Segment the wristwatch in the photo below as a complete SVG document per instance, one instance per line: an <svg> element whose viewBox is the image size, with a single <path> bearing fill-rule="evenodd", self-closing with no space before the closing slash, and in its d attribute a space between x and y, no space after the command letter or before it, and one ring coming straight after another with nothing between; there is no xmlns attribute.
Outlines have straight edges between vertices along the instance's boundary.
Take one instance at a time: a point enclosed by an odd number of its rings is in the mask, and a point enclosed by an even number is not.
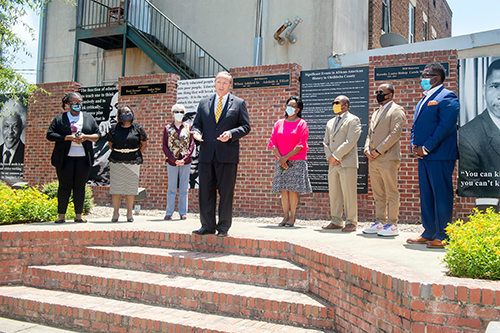
<svg viewBox="0 0 500 333"><path fill-rule="evenodd" d="M423 154L424 156L429 154L429 150L424 146L422 146Z"/></svg>

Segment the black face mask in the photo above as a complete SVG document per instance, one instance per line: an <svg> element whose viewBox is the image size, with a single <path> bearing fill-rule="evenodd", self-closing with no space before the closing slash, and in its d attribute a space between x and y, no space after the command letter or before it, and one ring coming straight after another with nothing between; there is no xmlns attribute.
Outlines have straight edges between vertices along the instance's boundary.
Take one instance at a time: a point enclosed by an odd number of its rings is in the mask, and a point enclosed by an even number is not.
<svg viewBox="0 0 500 333"><path fill-rule="evenodd" d="M384 97L390 93L385 93L387 94L378 94L377 93L376 98L379 104L380 103L381 103L385 101L387 99Z"/></svg>

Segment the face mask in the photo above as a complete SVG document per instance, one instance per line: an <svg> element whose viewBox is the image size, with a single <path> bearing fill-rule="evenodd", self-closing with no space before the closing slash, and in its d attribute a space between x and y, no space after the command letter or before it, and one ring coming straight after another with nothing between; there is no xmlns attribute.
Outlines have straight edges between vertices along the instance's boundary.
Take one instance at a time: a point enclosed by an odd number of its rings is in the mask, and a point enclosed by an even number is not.
<svg viewBox="0 0 500 333"><path fill-rule="evenodd" d="M286 112L288 115L289 116L293 116L295 113L295 108L291 107L292 106L287 106L286 111Z"/></svg>
<svg viewBox="0 0 500 333"><path fill-rule="evenodd" d="M82 104L70 104L70 108L74 111L76 112L80 112L82 107Z"/></svg>
<svg viewBox="0 0 500 333"><path fill-rule="evenodd" d="M385 96L389 94L377 94L376 97L378 103L382 103L386 100L385 97Z"/></svg>
<svg viewBox="0 0 500 333"><path fill-rule="evenodd" d="M126 122L132 121L134 116L133 115L132 113L125 113L127 114L122 114L122 121L128 121Z"/></svg>
<svg viewBox="0 0 500 333"><path fill-rule="evenodd" d="M176 113L175 112L174 117L177 122L181 122L183 120L184 114L182 113Z"/></svg>
<svg viewBox="0 0 500 333"><path fill-rule="evenodd" d="M337 114L341 113L342 111L342 106L339 104L334 104L333 107L333 111Z"/></svg>
<svg viewBox="0 0 500 333"><path fill-rule="evenodd" d="M426 91L430 90L432 87L432 85L430 83L430 79L428 78L424 79L421 79L421 87Z"/></svg>

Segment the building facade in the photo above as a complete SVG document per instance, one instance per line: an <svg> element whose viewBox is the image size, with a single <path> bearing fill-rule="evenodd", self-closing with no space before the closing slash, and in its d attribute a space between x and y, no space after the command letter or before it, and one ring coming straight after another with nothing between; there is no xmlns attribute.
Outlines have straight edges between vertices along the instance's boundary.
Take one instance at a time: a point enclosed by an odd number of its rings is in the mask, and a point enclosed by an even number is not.
<svg viewBox="0 0 500 333"><path fill-rule="evenodd" d="M396 33L405 37L408 43L412 43L444 38L451 37L452 25L452 12L446 0L369 0L369 49L381 48L379 38L386 33Z"/></svg>
<svg viewBox="0 0 500 333"><path fill-rule="evenodd" d="M447 37L451 36L451 11L445 0L316 0L312 1L290 0L214 0L209 2L193 0L149 1L144 0L78 0L76 6L65 2L49 2L42 20L40 55L37 83L43 83L76 80L86 86L115 84L121 76L141 75L171 72L168 66L162 66L156 58L125 36L135 29L143 36L150 37L147 45L162 39L156 35L170 29L164 22L181 31L200 48L195 52L196 61L205 61L208 56L214 57L225 69L245 66L290 63L299 63L304 70L329 68L328 58L333 55L357 52L380 47L378 40L383 32L396 32L408 39L410 7L414 7L414 42L423 41L422 22L424 15L428 26L425 39ZM189 56L183 50L171 50L181 61ZM100 24L89 25L89 16L100 16ZM162 45L159 49L171 49L177 46ZM115 38L104 39L105 33ZM212 76L202 73L197 77ZM389 9L383 12L383 5Z"/></svg>

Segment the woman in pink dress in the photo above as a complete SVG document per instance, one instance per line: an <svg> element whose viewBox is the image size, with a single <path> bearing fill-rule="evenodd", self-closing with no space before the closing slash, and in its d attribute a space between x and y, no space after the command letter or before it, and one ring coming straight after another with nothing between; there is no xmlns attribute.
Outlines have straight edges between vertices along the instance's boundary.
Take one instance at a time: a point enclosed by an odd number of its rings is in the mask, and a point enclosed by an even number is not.
<svg viewBox="0 0 500 333"><path fill-rule="evenodd" d="M268 146L273 152L276 157L275 168L275 174L273 180L272 193L281 193L281 199L284 217L279 226L293 227L295 222L295 214L300 194L307 194L312 192L308 174L307 161L308 139L309 131L306 123L301 117L301 112L303 108L303 103L300 98L296 96L292 96L287 101L287 105L284 119L279 120L275 123Z"/></svg>

